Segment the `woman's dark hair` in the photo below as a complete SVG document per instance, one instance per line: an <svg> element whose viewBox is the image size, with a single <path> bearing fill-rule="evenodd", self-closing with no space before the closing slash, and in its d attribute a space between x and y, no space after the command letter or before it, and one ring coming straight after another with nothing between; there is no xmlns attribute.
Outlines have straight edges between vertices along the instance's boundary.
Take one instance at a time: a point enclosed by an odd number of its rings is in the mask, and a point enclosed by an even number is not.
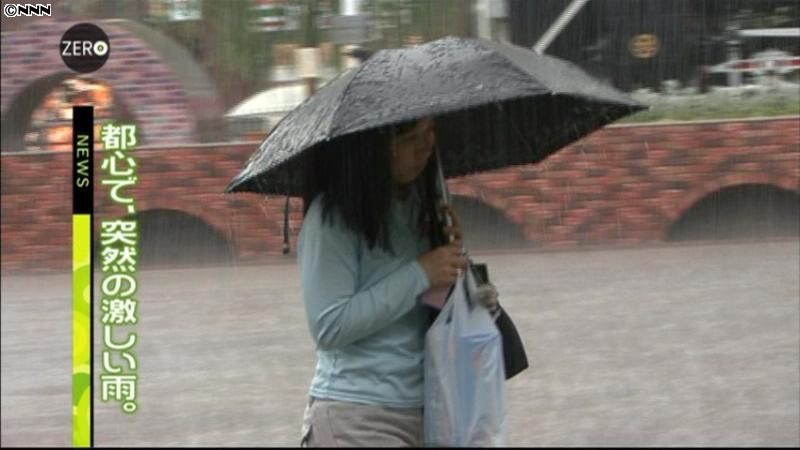
<svg viewBox="0 0 800 450"><path fill-rule="evenodd" d="M388 252L394 252L388 230L390 209L393 201L390 147L393 137L414 127L417 121L394 126L388 130L363 132L337 139L334 145L314 149L304 165L303 176L303 187L304 215L317 195L324 193L323 204L323 220L333 221L333 211L337 210L348 228L365 239L371 249L378 245ZM420 214L417 220L420 236L427 236L434 247L443 241L436 213L436 158L434 153L423 171L407 189L416 189L421 200Z"/></svg>

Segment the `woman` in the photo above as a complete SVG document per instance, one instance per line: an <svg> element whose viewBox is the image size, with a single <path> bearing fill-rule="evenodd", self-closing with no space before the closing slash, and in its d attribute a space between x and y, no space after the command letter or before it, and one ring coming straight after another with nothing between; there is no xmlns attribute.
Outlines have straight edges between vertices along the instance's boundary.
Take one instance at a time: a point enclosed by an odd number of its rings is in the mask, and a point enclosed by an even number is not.
<svg viewBox="0 0 800 450"><path fill-rule="evenodd" d="M424 337L432 312L418 300L426 290L451 286L467 263L462 251L462 232L458 216L448 207L440 211L451 216L453 227L440 226L437 218L435 138L434 120L427 118L386 131L358 134L340 142L339 148L315 155L307 164L304 180L304 220L297 246L308 326L317 349L318 361L310 389L310 401L305 410L301 446L422 446L423 369ZM448 235L455 236L452 243L444 244ZM485 296L485 303L491 303L493 296Z"/></svg>

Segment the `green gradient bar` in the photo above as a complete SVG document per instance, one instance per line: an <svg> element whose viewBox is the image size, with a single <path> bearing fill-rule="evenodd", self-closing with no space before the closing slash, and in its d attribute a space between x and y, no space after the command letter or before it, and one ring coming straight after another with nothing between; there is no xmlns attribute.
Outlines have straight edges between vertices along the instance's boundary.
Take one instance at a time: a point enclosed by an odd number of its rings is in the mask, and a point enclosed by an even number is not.
<svg viewBox="0 0 800 450"><path fill-rule="evenodd" d="M92 106L74 106L73 111L73 178L72 182L73 200L73 402L73 447L89 447L93 446L93 329L92 242L93 224L94 123Z"/></svg>
<svg viewBox="0 0 800 450"><path fill-rule="evenodd" d="M73 216L73 447L91 447L91 398L92 394L91 377L91 290L92 286L91 257L91 215L77 214Z"/></svg>

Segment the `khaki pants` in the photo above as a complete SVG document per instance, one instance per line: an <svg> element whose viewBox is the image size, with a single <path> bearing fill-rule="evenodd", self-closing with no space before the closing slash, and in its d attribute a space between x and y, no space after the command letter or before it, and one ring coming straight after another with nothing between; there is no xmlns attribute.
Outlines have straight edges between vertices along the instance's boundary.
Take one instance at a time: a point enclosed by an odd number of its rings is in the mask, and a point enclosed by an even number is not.
<svg viewBox="0 0 800 450"><path fill-rule="evenodd" d="M312 398L305 409L302 428L301 447L421 447L423 443L423 420L421 408L392 408Z"/></svg>

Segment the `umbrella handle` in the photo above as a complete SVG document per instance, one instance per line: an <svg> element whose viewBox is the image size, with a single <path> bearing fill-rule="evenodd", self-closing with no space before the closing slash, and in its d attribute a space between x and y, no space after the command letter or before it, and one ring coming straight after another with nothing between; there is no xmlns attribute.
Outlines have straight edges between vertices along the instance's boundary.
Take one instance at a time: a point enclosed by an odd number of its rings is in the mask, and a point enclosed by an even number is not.
<svg viewBox="0 0 800 450"><path fill-rule="evenodd" d="M436 154L437 174L437 183L439 198L444 206L449 206L451 202L450 196L444 176L438 146L435 149ZM444 213L444 217L439 216L448 227L452 226L452 220L450 216ZM452 243L455 239L455 235L449 234L447 237L448 243Z"/></svg>
<svg viewBox="0 0 800 450"><path fill-rule="evenodd" d="M439 149L436 145L437 182L440 199L445 206L450 206L451 202L451 198L449 192L444 175L440 157L439 156ZM443 222L450 228L453 224L452 219L450 215L444 214ZM455 236L452 234L448 234L447 237L448 244L455 241ZM461 251L463 255L469 259L468 253L462 243ZM436 214L439 214L438 210ZM440 215L440 221L442 218Z"/></svg>
<svg viewBox="0 0 800 450"><path fill-rule="evenodd" d="M438 187L440 196L442 201L445 205L449 206L451 201L445 178L443 174L443 170L438 146L437 145L435 150L436 154L437 178Z"/></svg>

